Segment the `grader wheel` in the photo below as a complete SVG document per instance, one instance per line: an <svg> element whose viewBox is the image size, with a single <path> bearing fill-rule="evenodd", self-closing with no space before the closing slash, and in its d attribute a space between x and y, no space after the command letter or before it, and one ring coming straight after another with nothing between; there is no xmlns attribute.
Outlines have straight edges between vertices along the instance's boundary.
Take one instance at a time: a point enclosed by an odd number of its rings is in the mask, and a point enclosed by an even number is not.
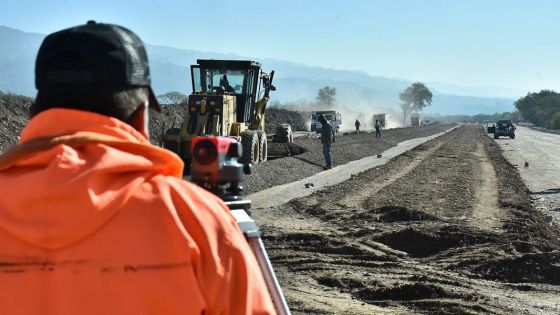
<svg viewBox="0 0 560 315"><path fill-rule="evenodd" d="M257 133L259 145L259 162L263 162L267 161L268 157L268 144L266 134L264 131L258 129Z"/></svg>
<svg viewBox="0 0 560 315"><path fill-rule="evenodd" d="M293 142L292 130L290 125L288 124L281 124L276 127L276 129L275 142L282 143L289 143Z"/></svg>
<svg viewBox="0 0 560 315"><path fill-rule="evenodd" d="M257 132L252 130L247 130L241 133L241 142L243 149L243 155L241 159L240 158L241 162L246 163L251 162L249 163L257 164L260 159L260 149L258 137Z"/></svg>

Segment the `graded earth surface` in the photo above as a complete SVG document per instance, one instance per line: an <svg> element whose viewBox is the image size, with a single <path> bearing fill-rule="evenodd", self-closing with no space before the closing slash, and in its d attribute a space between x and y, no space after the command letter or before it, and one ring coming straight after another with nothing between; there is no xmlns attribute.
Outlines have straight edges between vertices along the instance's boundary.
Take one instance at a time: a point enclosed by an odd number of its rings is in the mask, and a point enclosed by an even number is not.
<svg viewBox="0 0 560 315"><path fill-rule="evenodd" d="M415 148L383 165L364 172L343 183L277 207L261 210L254 214L261 226L265 242L293 314L376 314L381 313L404 314L416 313L423 314L443 313L448 314L560 314L560 232L556 226L545 221L545 216L531 204L527 189L516 169L501 154L501 150L494 140L488 137L481 125L465 125Z"/></svg>

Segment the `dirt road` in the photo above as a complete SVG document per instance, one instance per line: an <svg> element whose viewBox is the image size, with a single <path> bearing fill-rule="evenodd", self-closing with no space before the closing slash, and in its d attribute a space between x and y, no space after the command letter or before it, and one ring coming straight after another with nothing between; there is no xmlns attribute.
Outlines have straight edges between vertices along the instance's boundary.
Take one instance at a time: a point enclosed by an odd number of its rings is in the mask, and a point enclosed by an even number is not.
<svg viewBox="0 0 560 315"><path fill-rule="evenodd" d="M355 161L351 161L347 163L305 178L301 180L269 188L247 196L253 203L253 210L278 206L297 198L308 196L316 191L325 189L327 187L337 185L346 181L352 178L357 174L386 163L392 159L414 148L415 147L451 131L460 126L454 126L443 132L424 137L414 138L401 142L396 146L390 148L382 152L382 154L366 157Z"/></svg>
<svg viewBox="0 0 560 315"><path fill-rule="evenodd" d="M362 173L339 185L303 198L294 200L280 207L262 210L254 214L261 225L266 245L294 314L367 314L454 313L516 314L523 313L559 314L560 307L560 230L546 223L541 213L532 207L525 187L515 170L502 156L499 148L478 124L463 127L417 147L383 165Z"/></svg>
<svg viewBox="0 0 560 315"><path fill-rule="evenodd" d="M501 138L496 141L500 146L504 152L504 156L514 165L518 168L520 174L529 189L536 207L541 210L545 214L553 217L556 223L560 224L560 135L542 132L525 127L519 126L516 131L516 139L512 140L508 138ZM529 166L524 166L526 161Z"/></svg>
<svg viewBox="0 0 560 315"><path fill-rule="evenodd" d="M322 151L322 145L316 133L306 133L302 136L297 137L293 142L303 149L303 154L291 157L273 160L255 165L253 174L244 178L245 193L250 194L268 188L303 179L323 171L324 159ZM371 132L337 134L336 141L333 145L333 157L335 166L344 164L370 156L376 155L407 140L432 135L449 129L452 125L446 124L434 124L412 128L400 128L385 130L382 138L376 139Z"/></svg>

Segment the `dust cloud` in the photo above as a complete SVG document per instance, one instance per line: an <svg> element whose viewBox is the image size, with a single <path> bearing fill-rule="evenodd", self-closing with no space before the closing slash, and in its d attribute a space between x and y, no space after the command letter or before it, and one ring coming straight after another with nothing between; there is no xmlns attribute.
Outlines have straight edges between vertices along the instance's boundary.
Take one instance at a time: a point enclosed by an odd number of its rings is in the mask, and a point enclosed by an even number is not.
<svg viewBox="0 0 560 315"><path fill-rule="evenodd" d="M342 115L342 124L341 131L355 131L355 122L357 118L361 125L359 130L365 131L374 130L374 122L373 115L386 113L386 125L385 129L398 128L403 126L400 117L401 115L396 111L381 107L376 107L368 108L364 106L359 109L351 109L342 106L338 106L334 109Z"/></svg>
<svg viewBox="0 0 560 315"><path fill-rule="evenodd" d="M303 115L302 113L302 116L306 119L305 122L306 130L311 130L311 120L310 115Z"/></svg>
<svg viewBox="0 0 560 315"><path fill-rule="evenodd" d="M302 112L307 130L310 130L311 126L311 119L310 115L312 111L316 111L333 110L341 114L342 120L341 132L347 132L354 131L356 118L360 121L360 130L365 131L370 131L374 129L374 115L386 113L386 129L403 127L402 120L402 113L386 107L364 102L357 104L353 104L353 109L348 106L338 105L331 107L318 106L315 102L300 100L286 103L281 107L291 110Z"/></svg>

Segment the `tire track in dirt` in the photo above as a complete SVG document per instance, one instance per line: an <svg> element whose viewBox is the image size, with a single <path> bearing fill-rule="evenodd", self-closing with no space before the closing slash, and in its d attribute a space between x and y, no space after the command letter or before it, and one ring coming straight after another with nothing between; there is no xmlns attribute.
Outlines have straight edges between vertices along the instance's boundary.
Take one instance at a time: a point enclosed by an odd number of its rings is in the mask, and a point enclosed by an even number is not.
<svg viewBox="0 0 560 315"><path fill-rule="evenodd" d="M281 212L279 224L272 223L263 227L263 237L294 313L347 314L363 314L365 310L379 308L388 313L474 313L497 314L526 313L559 313L558 298L560 290L560 231L547 226L530 204L524 187L514 169L503 159L494 141L483 136L480 126L467 126L419 146L381 166L359 174L345 183L286 204L281 211L271 211L266 221L271 223ZM497 194L492 193L492 185L498 185ZM344 205L345 199L355 203L351 206ZM485 207L487 201L493 206Z"/></svg>
<svg viewBox="0 0 560 315"><path fill-rule="evenodd" d="M486 149L482 143L477 143L477 149L475 153L479 162L480 170L476 179L477 184L476 193L476 201L473 210L472 217L475 219L470 222L482 228L491 229L501 229L502 223L502 217L505 215L501 213L498 202L498 182L494 168Z"/></svg>
<svg viewBox="0 0 560 315"><path fill-rule="evenodd" d="M295 144L305 149L304 153L297 156L278 159L256 164L253 170L253 174L244 178L243 182L245 194L251 194L272 187L300 180L323 171L324 159L322 152L322 145L317 135L309 134L295 139ZM338 134L332 148L335 167L341 165L367 157L374 156L407 140L429 136L449 129L453 125L443 124L434 124L418 127L397 128L386 130L381 138L377 138L370 132Z"/></svg>
<svg viewBox="0 0 560 315"><path fill-rule="evenodd" d="M419 151L421 152L414 157L406 154L401 155L405 157L410 157L410 162L402 168L394 168L390 174L381 182L371 181L367 183L359 190L345 196L338 204L344 205L348 207L361 207L366 200L372 195L376 193L380 190L392 184L397 180L411 172L415 168L423 161L430 156L442 146L444 142L440 140L441 141L436 141L436 145L427 149L426 151Z"/></svg>
<svg viewBox="0 0 560 315"><path fill-rule="evenodd" d="M353 189L347 190L337 195L332 204L324 205L332 210L337 208L358 207L375 207L394 206L421 210L445 218L460 220L464 220L475 226L482 226L488 228L499 228L501 223L496 217L498 212L497 183L495 172L482 143L463 141L466 146L450 149L461 141L463 131L445 137L441 137L421 146L412 152L408 152L398 157L398 161L381 177L374 176L374 180L363 181ZM462 171L466 169L471 169L474 178L469 179L452 170ZM419 179L423 173L441 174L441 176L427 177L423 180ZM420 198L421 203L417 205L419 195L433 195L437 198L425 199ZM448 203L451 199L453 207L446 207L453 210L446 211L440 203ZM441 164L450 170L447 174L439 170ZM449 195L445 186L456 187ZM395 189L393 186L405 186L405 189ZM477 137L476 132L472 131L469 136ZM384 198L389 195L395 198Z"/></svg>

